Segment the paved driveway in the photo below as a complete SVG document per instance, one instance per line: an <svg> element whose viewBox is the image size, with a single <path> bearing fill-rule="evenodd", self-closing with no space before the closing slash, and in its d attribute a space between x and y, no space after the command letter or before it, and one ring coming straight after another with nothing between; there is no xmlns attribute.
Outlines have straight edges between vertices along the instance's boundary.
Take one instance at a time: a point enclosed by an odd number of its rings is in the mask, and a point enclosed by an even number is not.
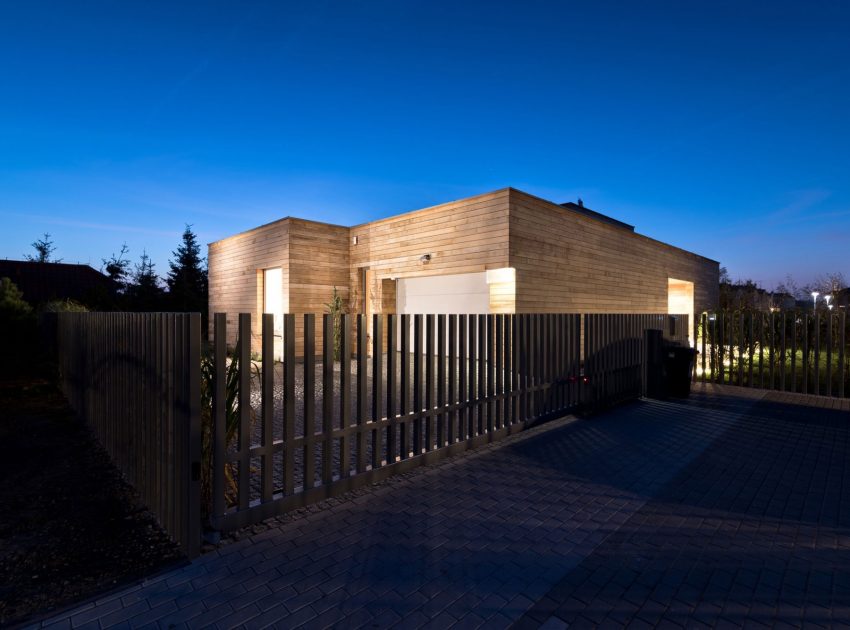
<svg viewBox="0 0 850 630"><path fill-rule="evenodd" d="M557 421L465 456L454 458L272 522L268 529L206 555L189 566L83 606L46 622L77 627L145 626L348 627L526 627L758 625L839 625L850 617L850 410L805 406L836 403L813 398L790 405L778 394L710 387L696 392L687 403L641 401L591 419Z"/></svg>

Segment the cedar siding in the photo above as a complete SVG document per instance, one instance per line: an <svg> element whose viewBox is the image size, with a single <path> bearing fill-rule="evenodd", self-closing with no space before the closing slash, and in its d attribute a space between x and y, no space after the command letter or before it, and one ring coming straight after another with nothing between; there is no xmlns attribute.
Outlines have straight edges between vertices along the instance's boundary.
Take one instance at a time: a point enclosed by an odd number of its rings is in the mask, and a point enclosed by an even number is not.
<svg viewBox="0 0 850 630"><path fill-rule="evenodd" d="M517 312L628 313L667 313L668 277L694 282L695 313L714 307L718 302L719 266L717 262L652 239L621 227L583 215L517 190L511 190L510 217L510 263L517 271Z"/></svg>
<svg viewBox="0 0 850 630"><path fill-rule="evenodd" d="M500 190L348 228L290 217L213 243L209 246L210 312L228 312L228 343L235 343L237 312L253 313L254 350L259 350L259 315L263 306L262 269L279 266L283 269L284 312L296 313L296 353L301 354L303 313L322 314L335 286L352 314L395 313L396 280L400 278L472 273L508 267L516 269L516 282L490 283L490 312L530 312L667 313L669 278L693 282L696 313L717 305L719 263L633 232L626 227L552 203L511 188ZM321 352L321 321L317 321L317 352ZM427 253L430 261L420 260Z"/></svg>
<svg viewBox="0 0 850 630"><path fill-rule="evenodd" d="M209 313L223 312L227 314L227 342L229 346L235 346L237 336L238 316L240 312L252 313L252 348L258 351L260 347L260 316L263 306L262 269L281 267L283 279L283 309L288 312L290 308L287 287L289 280L289 239L290 219L286 218L210 244L208 249ZM209 318L210 339L213 338L213 316Z"/></svg>

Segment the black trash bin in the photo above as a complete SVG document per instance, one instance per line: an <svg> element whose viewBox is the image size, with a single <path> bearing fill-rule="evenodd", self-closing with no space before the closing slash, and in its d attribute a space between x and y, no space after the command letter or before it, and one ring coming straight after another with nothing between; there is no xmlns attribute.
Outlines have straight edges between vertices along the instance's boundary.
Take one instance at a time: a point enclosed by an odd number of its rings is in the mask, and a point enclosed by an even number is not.
<svg viewBox="0 0 850 630"><path fill-rule="evenodd" d="M664 349L664 364L666 391L669 396L685 398L689 396L691 386L692 372L696 351L690 347L670 344Z"/></svg>

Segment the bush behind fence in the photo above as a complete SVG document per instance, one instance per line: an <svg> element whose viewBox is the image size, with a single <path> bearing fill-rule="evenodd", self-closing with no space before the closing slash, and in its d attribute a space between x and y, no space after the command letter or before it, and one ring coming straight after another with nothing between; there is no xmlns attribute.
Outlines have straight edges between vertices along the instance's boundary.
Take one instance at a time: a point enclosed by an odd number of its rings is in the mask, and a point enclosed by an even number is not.
<svg viewBox="0 0 850 630"><path fill-rule="evenodd" d="M780 311L776 312L746 311L717 311L700 316L697 344L700 354L697 363L696 380L801 393L838 397L850 396L850 373L847 358L849 337L845 312Z"/></svg>

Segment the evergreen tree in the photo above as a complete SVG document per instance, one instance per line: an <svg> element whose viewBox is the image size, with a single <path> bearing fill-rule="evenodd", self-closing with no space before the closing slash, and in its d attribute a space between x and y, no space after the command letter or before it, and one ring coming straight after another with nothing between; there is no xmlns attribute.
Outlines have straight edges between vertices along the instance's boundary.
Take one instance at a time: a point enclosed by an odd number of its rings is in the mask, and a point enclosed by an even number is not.
<svg viewBox="0 0 850 630"><path fill-rule="evenodd" d="M140 262L135 265L130 284L127 288L126 293L131 310L146 312L158 311L162 308L164 291L154 269L154 264L144 250L140 258Z"/></svg>
<svg viewBox="0 0 850 630"><path fill-rule="evenodd" d="M170 307L175 311L190 312L200 312L205 318L207 309L208 285L206 264L200 253L200 247L190 225L186 224L181 243L173 253L174 259L169 262L170 269L166 281L168 286Z"/></svg>
<svg viewBox="0 0 850 630"><path fill-rule="evenodd" d="M50 233L44 233L43 238L35 241L30 245L36 250L36 255L25 255L26 260L30 261L43 263L50 262L58 263L63 260L53 258L53 253L56 249L50 237Z"/></svg>
<svg viewBox="0 0 850 630"><path fill-rule="evenodd" d="M110 259L102 259L102 269L114 283L115 289L118 293L123 293L127 287L130 270L130 260L124 256L130 251L125 243L123 243L120 251L117 256L113 253Z"/></svg>
<svg viewBox="0 0 850 630"><path fill-rule="evenodd" d="M95 304L99 310L123 310L128 308L129 287L131 283L131 264L129 259L125 257L129 250L124 242L118 255L112 254L111 258L102 260L101 272L105 272L112 282L108 291L97 297Z"/></svg>

